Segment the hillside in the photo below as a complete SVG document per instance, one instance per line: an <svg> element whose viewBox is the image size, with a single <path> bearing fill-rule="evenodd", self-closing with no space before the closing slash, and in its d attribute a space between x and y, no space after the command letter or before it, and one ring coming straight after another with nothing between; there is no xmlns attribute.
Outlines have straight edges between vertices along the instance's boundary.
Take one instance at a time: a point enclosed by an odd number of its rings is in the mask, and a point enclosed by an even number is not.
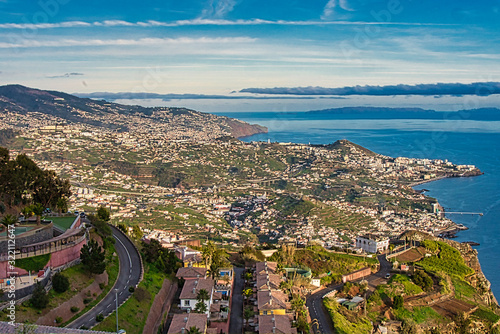
<svg viewBox="0 0 500 334"><path fill-rule="evenodd" d="M62 124L83 124L122 131L139 130L136 126L143 124L151 131L155 126L157 131L180 132L176 139L193 139L204 132L210 132L215 136L231 135L237 138L267 132L267 128L257 125L253 125L234 119L199 112L183 108L166 108L162 107L150 108L117 104L101 100L94 100L86 98L81 98L61 92L40 90L17 85L0 86L0 114L15 114L22 115L23 122L9 125L25 127L32 126L29 116L49 116L47 125Z"/></svg>

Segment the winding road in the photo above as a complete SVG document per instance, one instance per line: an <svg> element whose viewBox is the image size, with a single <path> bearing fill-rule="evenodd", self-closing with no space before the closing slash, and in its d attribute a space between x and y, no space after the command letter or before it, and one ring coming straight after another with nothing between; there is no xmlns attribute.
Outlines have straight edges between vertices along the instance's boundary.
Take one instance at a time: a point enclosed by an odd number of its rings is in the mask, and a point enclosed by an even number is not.
<svg viewBox="0 0 500 334"><path fill-rule="evenodd" d="M306 301L306 305L309 310L310 316L312 320L312 328L315 333L334 333L333 323L331 318L323 304L323 297L334 290L340 289L344 284L338 284L336 285L332 285L309 296ZM364 278L372 288L386 281L385 277L390 271L393 265L386 259L385 255L378 255L378 258L380 265L379 271L371 275Z"/></svg>
<svg viewBox="0 0 500 334"><path fill-rule="evenodd" d="M142 269L140 259L140 255L131 241L119 230L115 226L111 226L113 237L116 239L115 248L119 258L120 267L118 276L114 286L106 296L93 308L67 326L69 328L80 328L83 326L87 328L92 328L97 324L96 317L99 313L106 317L112 313L115 309L115 289L117 290L118 300L118 306L125 302L131 294L129 290L130 285L136 287L140 280Z"/></svg>

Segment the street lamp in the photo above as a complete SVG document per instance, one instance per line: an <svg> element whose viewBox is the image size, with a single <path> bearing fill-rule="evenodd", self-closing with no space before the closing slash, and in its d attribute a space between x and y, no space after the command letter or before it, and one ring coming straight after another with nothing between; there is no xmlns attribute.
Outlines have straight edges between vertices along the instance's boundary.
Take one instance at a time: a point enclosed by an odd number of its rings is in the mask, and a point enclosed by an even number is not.
<svg viewBox="0 0 500 334"><path fill-rule="evenodd" d="M118 298L117 300L118 293L118 289L114 289L115 293L116 312L116 330L117 334L119 332L118 323Z"/></svg>

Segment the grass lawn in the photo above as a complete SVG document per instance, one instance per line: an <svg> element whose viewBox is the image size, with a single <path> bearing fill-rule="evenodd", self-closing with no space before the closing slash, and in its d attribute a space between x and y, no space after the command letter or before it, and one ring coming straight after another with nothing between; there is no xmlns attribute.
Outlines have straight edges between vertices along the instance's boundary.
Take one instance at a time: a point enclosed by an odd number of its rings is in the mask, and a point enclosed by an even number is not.
<svg viewBox="0 0 500 334"><path fill-rule="evenodd" d="M134 293L118 310L119 320L119 328L126 330L128 334L142 333L150 309L155 296L160 290L163 283L164 279L168 278L166 274L157 271L156 268L149 266L146 263L144 278ZM92 329L94 330L99 331L107 331L112 332L116 331L116 316L114 312L102 322Z"/></svg>
<svg viewBox="0 0 500 334"><path fill-rule="evenodd" d="M51 254L44 254L46 255L41 255L33 257L27 258L17 259L15 263L16 267L37 273L40 269L41 271L49 261L51 256Z"/></svg>
<svg viewBox="0 0 500 334"><path fill-rule="evenodd" d="M69 229L76 218L76 216L70 216L68 217L48 217L45 219L51 220L53 223L55 225L63 230L65 230Z"/></svg>

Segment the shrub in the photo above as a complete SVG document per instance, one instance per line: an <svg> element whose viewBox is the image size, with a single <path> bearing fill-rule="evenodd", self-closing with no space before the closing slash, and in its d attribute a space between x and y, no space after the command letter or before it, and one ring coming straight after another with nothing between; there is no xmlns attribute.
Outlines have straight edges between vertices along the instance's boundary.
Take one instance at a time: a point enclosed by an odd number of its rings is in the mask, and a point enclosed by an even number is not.
<svg viewBox="0 0 500 334"><path fill-rule="evenodd" d="M102 283L99 283L99 287L102 291L104 289L106 285L105 286L104 282L100 282Z"/></svg>
<svg viewBox="0 0 500 334"><path fill-rule="evenodd" d="M396 295L393 299L393 306L395 309L399 309L403 307L404 303L404 300L402 296L400 295Z"/></svg>
<svg viewBox="0 0 500 334"><path fill-rule="evenodd" d="M31 305L36 308L41 310L42 309L43 309L48 305L49 301L49 297L46 292L43 286L39 283L37 283L31 299Z"/></svg>
<svg viewBox="0 0 500 334"><path fill-rule="evenodd" d="M427 291L431 290L433 285L433 281L432 279L425 271L421 270L416 270L414 274L413 279L414 283L419 286L424 290Z"/></svg>
<svg viewBox="0 0 500 334"><path fill-rule="evenodd" d="M89 303L94 299L90 298L84 298L83 302L85 303L83 304L88 304Z"/></svg>
<svg viewBox="0 0 500 334"><path fill-rule="evenodd" d="M96 317L96 321L99 322L103 321L104 320L104 316L102 314L98 314Z"/></svg>
<svg viewBox="0 0 500 334"><path fill-rule="evenodd" d="M133 293L135 290L136 289L132 286L130 286L128 290L129 290L129 292Z"/></svg>
<svg viewBox="0 0 500 334"><path fill-rule="evenodd" d="M75 306L73 306L70 308L71 312L75 313L79 311L79 308Z"/></svg>
<svg viewBox="0 0 500 334"><path fill-rule="evenodd" d="M56 273L53 277L52 279L52 283L54 290L58 293L62 293L66 291L67 291L70 286L70 283L68 277L60 273Z"/></svg>
<svg viewBox="0 0 500 334"><path fill-rule="evenodd" d="M59 324L63 322L63 318L59 316L57 318L56 316L56 320L55 318L57 324Z"/></svg>

